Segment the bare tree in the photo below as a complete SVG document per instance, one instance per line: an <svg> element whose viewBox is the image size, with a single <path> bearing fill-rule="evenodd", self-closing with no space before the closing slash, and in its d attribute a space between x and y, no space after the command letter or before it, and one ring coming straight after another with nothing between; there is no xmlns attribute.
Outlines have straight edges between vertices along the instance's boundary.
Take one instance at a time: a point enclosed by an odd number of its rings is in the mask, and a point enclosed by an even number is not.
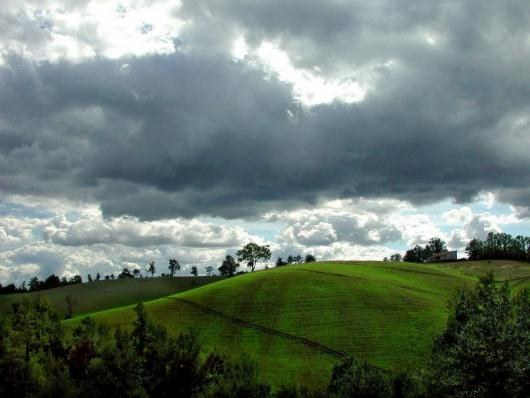
<svg viewBox="0 0 530 398"><path fill-rule="evenodd" d="M151 274L152 278L153 277L155 272L156 272L155 263L155 261L151 261L150 260L149 265L147 268L147 272Z"/></svg>
<svg viewBox="0 0 530 398"><path fill-rule="evenodd" d="M67 295L65 298L65 300L67 307L67 313L66 318L71 318L73 315L73 306L76 302L72 296L71 295Z"/></svg>

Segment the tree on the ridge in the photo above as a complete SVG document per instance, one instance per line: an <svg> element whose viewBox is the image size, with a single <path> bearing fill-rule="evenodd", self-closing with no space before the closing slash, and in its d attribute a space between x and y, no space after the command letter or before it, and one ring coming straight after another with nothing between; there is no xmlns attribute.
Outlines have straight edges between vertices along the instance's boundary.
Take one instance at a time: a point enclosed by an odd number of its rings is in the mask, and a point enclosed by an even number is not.
<svg viewBox="0 0 530 398"><path fill-rule="evenodd" d="M155 261L150 261L148 266L147 268L147 272L151 274L151 277L153 277L155 272L156 272L155 263Z"/></svg>
<svg viewBox="0 0 530 398"><path fill-rule="evenodd" d="M315 256L311 254L307 254L305 258L305 263L309 263L316 262L316 258Z"/></svg>
<svg viewBox="0 0 530 398"><path fill-rule="evenodd" d="M133 274L126 266L118 276L118 279L134 278Z"/></svg>
<svg viewBox="0 0 530 398"><path fill-rule="evenodd" d="M230 255L226 255L226 256L218 270L222 276L231 276L235 275L237 269L240 265L235 259L234 257Z"/></svg>
<svg viewBox="0 0 530 398"><path fill-rule="evenodd" d="M271 253L270 249L268 245L261 246L251 242L246 245L241 249L237 251L237 255L238 261L246 262L248 267L254 272L256 264L259 261L268 261L271 257Z"/></svg>
<svg viewBox="0 0 530 398"><path fill-rule="evenodd" d="M431 238L426 246L426 250L427 248L430 252L429 256L435 254L443 252L447 250L446 243L442 239L438 238Z"/></svg>
<svg viewBox="0 0 530 398"><path fill-rule="evenodd" d="M213 267L211 266L207 266L205 269L207 273L208 276L212 276L211 275L213 271Z"/></svg>
<svg viewBox="0 0 530 398"><path fill-rule="evenodd" d="M276 262L276 267L278 267L283 266L288 264L287 262L282 259L282 257L278 257L277 261Z"/></svg>
<svg viewBox="0 0 530 398"><path fill-rule="evenodd" d="M402 261L402 257L401 254L397 253L390 256L390 261L398 262Z"/></svg>
<svg viewBox="0 0 530 398"><path fill-rule="evenodd" d="M137 268L134 268L132 272L135 278L137 278L140 274L141 271Z"/></svg>
<svg viewBox="0 0 530 398"><path fill-rule="evenodd" d="M197 266L193 265L195 266L192 266L191 270L191 274L196 277L197 275L198 277L198 270Z"/></svg>
<svg viewBox="0 0 530 398"><path fill-rule="evenodd" d="M181 267L179 262L175 259L170 259L169 262L169 267L168 265L170 276L173 277L176 271L180 270Z"/></svg>
<svg viewBox="0 0 530 398"><path fill-rule="evenodd" d="M96 281L99 281L101 278L101 276L99 272L96 274Z"/></svg>

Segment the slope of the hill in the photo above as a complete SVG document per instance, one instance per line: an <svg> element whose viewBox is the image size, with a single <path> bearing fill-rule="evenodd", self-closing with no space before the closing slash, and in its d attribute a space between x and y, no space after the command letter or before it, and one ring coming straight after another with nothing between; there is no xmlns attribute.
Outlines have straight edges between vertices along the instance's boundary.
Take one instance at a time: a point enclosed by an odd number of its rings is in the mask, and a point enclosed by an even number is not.
<svg viewBox="0 0 530 398"><path fill-rule="evenodd" d="M11 303L23 300L23 299L39 295L48 299L62 316L67 314L66 297L70 295L74 303L73 308L74 316L133 304L156 299L221 280L219 277L204 277L176 277L172 278L166 277L130 279L105 280L66 286L52 289L29 293L4 295L0 295L0 313L8 309Z"/></svg>
<svg viewBox="0 0 530 398"><path fill-rule="evenodd" d="M405 368L423 363L430 348L433 337L444 328L448 312L447 300L458 287L476 282L476 277L489 269L497 270L502 277L517 278L518 286L528 286L529 281L519 278L530 274L530 264L498 261L477 263L423 264L368 262L343 262L321 263L288 266L242 275L147 303L146 308L154 320L164 325L174 334L192 329L197 330L204 345L234 355L249 353L258 361L263 378L276 385L298 382L310 385L321 385L327 381L333 364L344 354L353 354L374 364L389 369ZM135 318L131 306L93 314L95 318L113 325L127 325Z"/></svg>

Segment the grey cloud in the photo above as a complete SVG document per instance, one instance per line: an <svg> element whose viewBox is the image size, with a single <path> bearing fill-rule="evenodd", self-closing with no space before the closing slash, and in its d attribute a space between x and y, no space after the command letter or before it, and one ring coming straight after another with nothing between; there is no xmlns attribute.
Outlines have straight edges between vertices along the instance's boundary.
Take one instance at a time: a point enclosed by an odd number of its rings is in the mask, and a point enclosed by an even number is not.
<svg viewBox="0 0 530 398"><path fill-rule="evenodd" d="M388 98L384 96L385 87L356 106L336 103L316 107L308 111L297 110L288 86L266 77L244 64L223 60L176 54L127 60L131 72L125 75L119 72L125 60L112 61L96 60L78 64L33 64L16 57L0 73L3 89L0 98L3 124L0 169L3 175L2 190L8 193L30 193L99 201L106 215L130 214L145 219L206 214L228 217L251 217L269 210L316 203L321 197L387 196L422 203L453 196L460 201L468 200L480 190L528 184L528 159L507 162L495 149L497 119L488 113L483 120L474 115L462 121L452 120L457 109L440 97L436 90L424 90L421 96L409 86L425 83L405 80L401 92L391 88ZM299 112L298 122L293 122L287 115L287 108ZM447 91L443 96L451 96L450 87L436 87ZM510 109L497 117L509 118Z"/></svg>
<svg viewBox="0 0 530 398"><path fill-rule="evenodd" d="M251 218L271 210L312 205L325 198L390 197L426 204L451 197L460 202L470 201L480 190L492 190L521 208L530 205L524 191L530 182L529 142L523 138L529 129L520 119L530 104L530 59L527 41L528 11L517 2L493 3L421 3L413 7L407 3L370 2L364 5L341 2L314 2L314 8L297 2L284 7L274 1L242 5L238 2L185 2L182 11L191 22L190 29L208 29L200 20L207 14L230 25L226 32L244 30L255 41L278 38L298 66L318 66L330 74L334 64L342 69L378 65L376 83L363 102L356 104L335 103L300 110L288 85L271 78L254 67L219 56L184 54L110 60L98 59L77 63L35 63L12 56L0 70L0 188L3 193L37 194L98 202L107 216L130 215L149 220L178 216L191 217L202 214L232 218ZM439 40L433 47L423 40L422 31L433 31ZM188 39L191 46L195 43L190 30ZM122 73L123 64L128 64L128 73ZM290 119L287 110L298 116ZM295 11L303 9L303 19ZM380 65L392 59L393 65Z"/></svg>
<svg viewBox="0 0 530 398"><path fill-rule="evenodd" d="M518 189L508 189L502 190L497 193L497 200L512 204L515 208L516 214L519 218L530 218L530 190L526 187L522 187Z"/></svg>

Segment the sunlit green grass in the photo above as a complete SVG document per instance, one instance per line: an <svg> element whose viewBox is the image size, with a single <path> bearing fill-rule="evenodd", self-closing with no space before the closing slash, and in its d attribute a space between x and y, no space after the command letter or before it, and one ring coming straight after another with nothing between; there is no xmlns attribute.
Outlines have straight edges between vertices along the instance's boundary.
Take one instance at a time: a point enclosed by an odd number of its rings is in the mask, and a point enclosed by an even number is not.
<svg viewBox="0 0 530 398"><path fill-rule="evenodd" d="M503 269L503 278L530 274L529 264L508 262L460 263L430 265L372 262L339 262L289 266L242 275L146 303L146 307L152 318L167 327L174 335L192 328L197 331L204 346L233 355L249 354L255 358L261 369L261 377L277 386L296 382L314 386L325 384L337 357L295 341L241 325L216 314L207 313L178 300L187 300L247 322L311 340L346 354L353 354L375 365L394 370L417 366L424 363L434 336L444 328L448 313L447 302L456 289L466 284L471 285L477 280L476 276L491 268ZM93 314L95 318L113 325L127 325L135 319L132 306ZM527 280L518 286L528 286Z"/></svg>

